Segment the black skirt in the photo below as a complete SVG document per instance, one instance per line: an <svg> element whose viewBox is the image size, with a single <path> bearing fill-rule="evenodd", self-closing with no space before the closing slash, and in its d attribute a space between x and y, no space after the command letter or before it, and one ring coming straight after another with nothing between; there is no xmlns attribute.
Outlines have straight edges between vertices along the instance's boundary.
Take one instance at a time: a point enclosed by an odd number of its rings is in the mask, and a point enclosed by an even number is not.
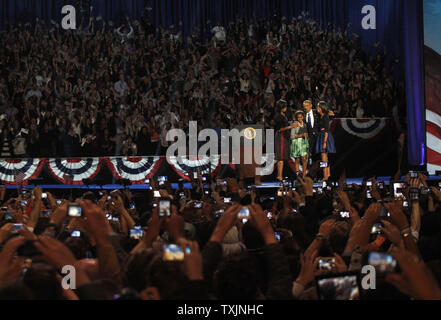
<svg viewBox="0 0 441 320"><path fill-rule="evenodd" d="M277 132L275 138L275 156L277 161L285 161L289 160L290 156L290 146L289 131L285 131L287 132Z"/></svg>

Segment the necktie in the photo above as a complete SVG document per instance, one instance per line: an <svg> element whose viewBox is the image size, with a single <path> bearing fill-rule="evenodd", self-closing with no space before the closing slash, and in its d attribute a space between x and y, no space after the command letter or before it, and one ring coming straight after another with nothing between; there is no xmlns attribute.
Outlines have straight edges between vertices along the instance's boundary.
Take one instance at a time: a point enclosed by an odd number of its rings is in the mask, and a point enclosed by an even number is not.
<svg viewBox="0 0 441 320"><path fill-rule="evenodd" d="M308 112L307 118L307 122L309 125L313 125L311 123L311 118L309 113Z"/></svg>

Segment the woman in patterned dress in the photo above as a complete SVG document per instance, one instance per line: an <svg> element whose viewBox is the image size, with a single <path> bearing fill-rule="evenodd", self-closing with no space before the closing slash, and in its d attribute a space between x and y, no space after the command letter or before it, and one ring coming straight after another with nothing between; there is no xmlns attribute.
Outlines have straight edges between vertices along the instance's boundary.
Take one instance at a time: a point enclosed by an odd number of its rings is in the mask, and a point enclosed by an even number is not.
<svg viewBox="0 0 441 320"><path fill-rule="evenodd" d="M331 174L331 169L328 161L328 153L334 154L336 151L333 135L329 130L330 126L329 111L328 106L326 102L319 102L317 110L320 116L320 118L318 126L319 130L319 134L317 139L316 150L315 150L317 154L321 154L322 162L327 163L327 167L324 167L323 170L324 181L326 181L330 178Z"/></svg>
<svg viewBox="0 0 441 320"><path fill-rule="evenodd" d="M308 131L305 121L304 123L305 116L302 110L295 113L295 118L299 126L291 131L291 157L295 159L295 164L296 172L300 174L300 163L302 160L302 175L305 179L307 172L307 163L309 146L308 137Z"/></svg>

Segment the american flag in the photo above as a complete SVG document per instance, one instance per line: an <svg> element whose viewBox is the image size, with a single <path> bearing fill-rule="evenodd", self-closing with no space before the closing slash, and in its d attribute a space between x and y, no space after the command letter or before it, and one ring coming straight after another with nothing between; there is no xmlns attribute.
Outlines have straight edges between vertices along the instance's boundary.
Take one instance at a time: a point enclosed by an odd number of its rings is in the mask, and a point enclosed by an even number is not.
<svg viewBox="0 0 441 320"><path fill-rule="evenodd" d="M427 169L430 174L435 174L436 171L441 171L441 89L441 51L437 51L427 48L425 51L425 57L426 71L425 75L426 79L425 83L426 91L426 107L427 149Z"/></svg>
<svg viewBox="0 0 441 320"><path fill-rule="evenodd" d="M427 141L427 169L430 174L435 174L436 171L441 171L441 115L435 111L435 112L427 108L426 113Z"/></svg>
<svg viewBox="0 0 441 320"><path fill-rule="evenodd" d="M22 184L26 177L25 173L20 170L14 169L14 181L18 184Z"/></svg>

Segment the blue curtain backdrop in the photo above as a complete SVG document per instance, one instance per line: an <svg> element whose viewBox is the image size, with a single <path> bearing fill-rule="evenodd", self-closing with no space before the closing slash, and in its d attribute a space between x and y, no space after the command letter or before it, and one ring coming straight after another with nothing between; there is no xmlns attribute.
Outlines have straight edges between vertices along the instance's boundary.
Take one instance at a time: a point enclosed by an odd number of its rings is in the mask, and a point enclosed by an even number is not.
<svg viewBox="0 0 441 320"><path fill-rule="evenodd" d="M425 105L424 68L424 53L423 49L424 45L424 32L423 5L422 1L408 0L403 0L404 9L403 16L405 17L403 21L404 27L403 33L404 41L403 49L404 53L405 78L407 101L408 125L408 156L409 164L414 165L425 166L427 162L426 147Z"/></svg>
<svg viewBox="0 0 441 320"><path fill-rule="evenodd" d="M422 0L417 0L85 0L84 2L93 7L93 15L119 23L128 16L132 19L139 19L144 15L150 18L154 25L167 28L172 25L186 36L190 35L195 27L208 34L207 20L211 21L211 26L219 21L225 24L239 17L247 21L260 19L277 14L290 20L306 10L320 24L326 27L329 23L337 28L346 28L350 22L352 30L361 37L363 48L373 53L383 47L376 48L372 45L378 42L386 45L388 54L393 60L399 59L398 69L405 75L407 89L409 124L409 164L414 165L424 164L425 158L424 93L422 59ZM33 22L37 17L45 21L55 20L61 22L61 7L68 4L75 5L79 2L75 0L0 0L0 28L4 28L7 21L12 24L20 22ZM361 23L363 16L362 9L366 4L376 7L376 30L363 30Z"/></svg>
<svg viewBox="0 0 441 320"><path fill-rule="evenodd" d="M364 48L371 51L374 43L378 41L387 45L388 51L395 57L402 58L402 41L396 37L403 33L404 18L403 13L403 0L82 0L93 8L93 16L101 16L106 20L111 20L117 23L125 20L125 15L137 20L145 13L155 25L167 28L173 25L182 31L185 36L190 35L195 27L199 27L203 31L207 31L207 20L213 24L219 21L227 23L241 17L246 21L260 19L276 14L287 17L289 20L300 15L303 11L308 12L321 24L326 27L329 23L337 28L345 28L351 22L353 31L361 36ZM68 4L76 5L79 1L73 0L0 0L0 27L4 28L7 20L13 24L19 22L34 22L37 17L45 21L55 20L61 22L61 8ZM363 30L361 24L363 16L361 11L364 5L375 5L377 16L377 30ZM144 11L145 7L152 9Z"/></svg>

